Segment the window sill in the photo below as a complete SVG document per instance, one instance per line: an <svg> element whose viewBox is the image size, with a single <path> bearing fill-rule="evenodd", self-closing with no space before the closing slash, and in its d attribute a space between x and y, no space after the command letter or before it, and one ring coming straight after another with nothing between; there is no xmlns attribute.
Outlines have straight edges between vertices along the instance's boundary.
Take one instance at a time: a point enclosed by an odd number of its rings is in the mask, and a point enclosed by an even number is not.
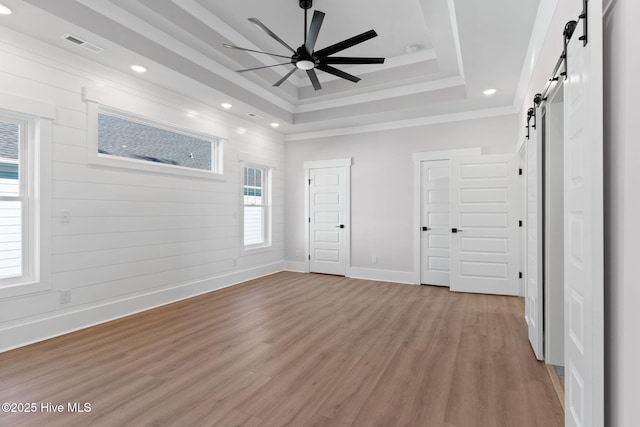
<svg viewBox="0 0 640 427"><path fill-rule="evenodd" d="M221 181L227 181L223 174L212 172L204 171L163 164L157 165L144 161L122 158L100 154L96 154L90 153L87 160L89 164L117 168L123 168L138 171L142 171L167 175L176 175L188 177L212 180Z"/></svg>
<svg viewBox="0 0 640 427"><path fill-rule="evenodd" d="M41 281L33 281L31 282L26 282L3 285L0 285L0 299L5 299L33 294L37 293L51 290L51 286Z"/></svg>
<svg viewBox="0 0 640 427"><path fill-rule="evenodd" d="M242 251L241 256L245 256L257 254L271 251L273 247L273 245L269 243L269 244L258 245L246 247L247 246L243 247Z"/></svg>

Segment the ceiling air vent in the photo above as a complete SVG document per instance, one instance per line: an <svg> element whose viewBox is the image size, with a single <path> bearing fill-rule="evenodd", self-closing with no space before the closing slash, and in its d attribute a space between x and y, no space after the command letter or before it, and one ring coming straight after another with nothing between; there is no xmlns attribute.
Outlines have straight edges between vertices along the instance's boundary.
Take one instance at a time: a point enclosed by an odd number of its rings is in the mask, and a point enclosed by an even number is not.
<svg viewBox="0 0 640 427"><path fill-rule="evenodd" d="M247 113L247 117L248 116L254 119L259 120L263 119L265 118L257 114L253 113Z"/></svg>
<svg viewBox="0 0 640 427"><path fill-rule="evenodd" d="M98 53L104 50L104 49L96 45L83 40L76 36L75 36L68 33L61 36L61 38L73 44L84 48L94 53Z"/></svg>

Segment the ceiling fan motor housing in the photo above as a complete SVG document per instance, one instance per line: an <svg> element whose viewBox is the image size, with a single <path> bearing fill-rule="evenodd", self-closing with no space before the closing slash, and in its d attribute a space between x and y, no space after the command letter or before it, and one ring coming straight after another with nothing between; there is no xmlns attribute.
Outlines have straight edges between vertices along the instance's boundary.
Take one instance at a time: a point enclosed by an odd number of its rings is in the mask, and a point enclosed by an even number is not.
<svg viewBox="0 0 640 427"><path fill-rule="evenodd" d="M319 63L316 58L309 54L306 49L304 44L297 49L296 54L293 55L291 59L292 64L301 69L305 70L313 68ZM300 62L305 63L311 63L314 65L308 64L310 65L303 65L301 66L297 64Z"/></svg>
<svg viewBox="0 0 640 427"><path fill-rule="evenodd" d="M313 1L311 0L299 0L299 4L302 9L310 9L312 6Z"/></svg>

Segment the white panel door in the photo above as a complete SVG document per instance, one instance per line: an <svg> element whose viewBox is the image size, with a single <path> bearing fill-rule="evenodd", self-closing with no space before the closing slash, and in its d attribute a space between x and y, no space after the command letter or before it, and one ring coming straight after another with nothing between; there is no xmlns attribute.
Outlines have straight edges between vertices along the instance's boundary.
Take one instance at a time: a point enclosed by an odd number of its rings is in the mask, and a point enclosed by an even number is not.
<svg viewBox="0 0 640 427"><path fill-rule="evenodd" d="M566 384L565 425L587 427L604 425L604 346L603 331L604 325L603 276L603 164L602 5L602 0L589 0L588 5L588 37L586 47L580 37L584 35L583 20L579 21L567 49L567 79L565 83L564 115L565 119L564 186L565 196L564 215L565 257L564 261L565 279L565 366Z"/></svg>
<svg viewBox="0 0 640 427"><path fill-rule="evenodd" d="M449 242L450 238L449 215L449 160L421 161L421 283L430 285L449 286Z"/></svg>
<svg viewBox="0 0 640 427"><path fill-rule="evenodd" d="M529 340L538 360L543 360L544 356L543 337L543 308L544 304L543 297L542 251L543 247L542 230L542 143L538 138L539 133L532 129L530 139L526 141L526 177L527 185L525 225L526 229L526 263L525 286L525 319L527 323Z"/></svg>
<svg viewBox="0 0 640 427"><path fill-rule="evenodd" d="M346 229L345 224L346 207L345 198L345 167L332 167L328 168L317 168L309 170L309 235L309 264L310 272L339 275L346 275L345 238Z"/></svg>
<svg viewBox="0 0 640 427"><path fill-rule="evenodd" d="M450 287L452 291L510 295L519 295L518 272L518 217L519 191L517 158L514 154L451 158L450 195L451 248L450 253Z"/></svg>

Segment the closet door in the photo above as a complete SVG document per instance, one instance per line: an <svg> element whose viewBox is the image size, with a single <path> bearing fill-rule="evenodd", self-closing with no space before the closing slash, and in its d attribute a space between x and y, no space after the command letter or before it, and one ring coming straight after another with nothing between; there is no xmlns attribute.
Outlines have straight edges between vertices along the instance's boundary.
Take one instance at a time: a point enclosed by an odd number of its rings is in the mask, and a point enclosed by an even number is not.
<svg viewBox="0 0 640 427"><path fill-rule="evenodd" d="M347 167L309 168L309 272L346 276L346 235L349 231L345 227L348 208L346 179Z"/></svg>
<svg viewBox="0 0 640 427"><path fill-rule="evenodd" d="M543 360L544 356L543 337L544 330L543 325L543 280L542 261L543 257L542 212L543 199L542 182L542 142L541 133L532 128L530 137L526 142L526 166L525 170L526 186L526 207L524 224L526 232L526 255L525 294L525 319L527 323L529 340L538 360ZM539 118L538 123L542 122Z"/></svg>
<svg viewBox="0 0 640 427"><path fill-rule="evenodd" d="M508 295L519 295L518 269L519 261L518 234L519 190L517 157L513 154L503 155L466 156L451 159L450 194L451 223L450 278L450 287L453 291Z"/></svg>
<svg viewBox="0 0 640 427"><path fill-rule="evenodd" d="M450 238L449 225L449 177L450 171L449 160L421 161L421 283L430 285L449 286L449 242Z"/></svg>
<svg viewBox="0 0 640 427"><path fill-rule="evenodd" d="M604 326L603 211L603 109L602 0L589 0L588 4L588 21L580 20L567 48L567 78L565 82L564 116L565 120L564 192L565 196L564 213L565 256L564 261L565 283L565 350L566 400L565 425L587 427L604 425Z"/></svg>

